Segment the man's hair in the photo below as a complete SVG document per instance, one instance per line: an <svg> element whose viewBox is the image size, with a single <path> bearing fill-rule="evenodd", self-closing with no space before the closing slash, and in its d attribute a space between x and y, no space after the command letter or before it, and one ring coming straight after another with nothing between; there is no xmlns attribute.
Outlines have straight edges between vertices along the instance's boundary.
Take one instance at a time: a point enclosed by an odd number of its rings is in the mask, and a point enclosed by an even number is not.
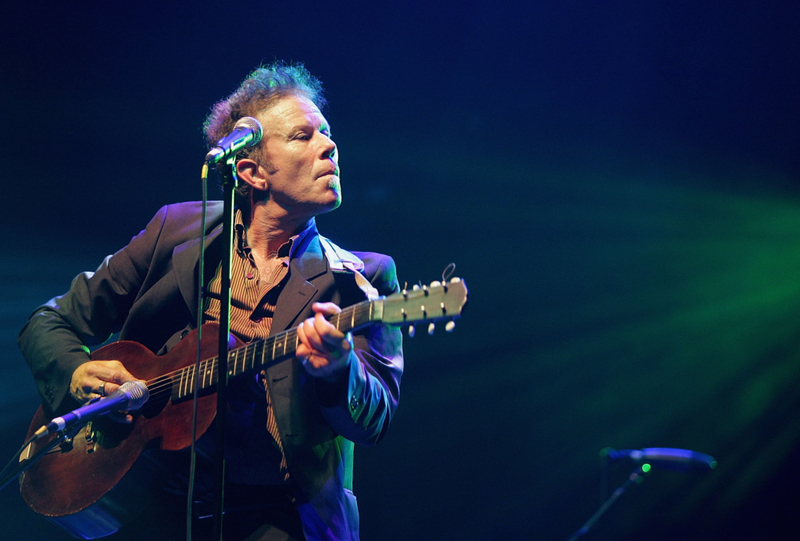
<svg viewBox="0 0 800 541"><path fill-rule="evenodd" d="M230 96L214 105L204 124L204 132L209 148L213 148L220 139L232 131L236 122L243 117L257 117L258 113L267 109L280 99L292 95L301 96L311 100L321 111L326 104L321 82L308 71L302 63L287 63L279 61L267 66L261 66L253 71ZM260 151L261 143L253 147L240 150L238 156L249 157ZM240 204L248 194L249 185L244 184L236 191ZM218 166L223 167L223 162Z"/></svg>

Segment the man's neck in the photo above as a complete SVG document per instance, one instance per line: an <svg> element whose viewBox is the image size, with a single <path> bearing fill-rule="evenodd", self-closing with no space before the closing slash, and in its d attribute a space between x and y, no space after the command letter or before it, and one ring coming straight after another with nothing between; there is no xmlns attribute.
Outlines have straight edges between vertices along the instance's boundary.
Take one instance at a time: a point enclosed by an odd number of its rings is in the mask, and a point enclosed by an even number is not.
<svg viewBox="0 0 800 541"><path fill-rule="evenodd" d="M277 253L281 247L293 237L303 231L313 221L315 217L292 218L288 214L271 212L266 207L259 205L254 205L249 217L243 217L247 228L247 243L251 250L256 254L267 259L272 254Z"/></svg>

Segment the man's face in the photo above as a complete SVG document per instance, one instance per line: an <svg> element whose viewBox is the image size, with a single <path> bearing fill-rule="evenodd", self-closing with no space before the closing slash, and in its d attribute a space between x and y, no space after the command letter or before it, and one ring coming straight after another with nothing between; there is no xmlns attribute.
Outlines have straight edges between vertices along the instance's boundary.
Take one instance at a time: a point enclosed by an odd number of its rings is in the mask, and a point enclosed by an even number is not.
<svg viewBox="0 0 800 541"><path fill-rule="evenodd" d="M265 178L270 201L275 203L290 216L310 216L336 209L341 202L341 191L336 146L332 139L328 123L316 105L307 98L293 95L282 98L267 110L258 115L264 129L262 145L263 151L259 169Z"/></svg>

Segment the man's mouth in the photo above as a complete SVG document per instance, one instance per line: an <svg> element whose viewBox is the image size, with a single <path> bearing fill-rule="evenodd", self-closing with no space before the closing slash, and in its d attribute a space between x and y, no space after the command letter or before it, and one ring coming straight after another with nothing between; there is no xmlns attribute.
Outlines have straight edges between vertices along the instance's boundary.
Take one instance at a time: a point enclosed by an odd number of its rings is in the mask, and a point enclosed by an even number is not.
<svg viewBox="0 0 800 541"><path fill-rule="evenodd" d="M338 178L339 176L339 170L337 167L336 169L332 169L324 172L317 177L317 178L321 178L327 176L332 175Z"/></svg>

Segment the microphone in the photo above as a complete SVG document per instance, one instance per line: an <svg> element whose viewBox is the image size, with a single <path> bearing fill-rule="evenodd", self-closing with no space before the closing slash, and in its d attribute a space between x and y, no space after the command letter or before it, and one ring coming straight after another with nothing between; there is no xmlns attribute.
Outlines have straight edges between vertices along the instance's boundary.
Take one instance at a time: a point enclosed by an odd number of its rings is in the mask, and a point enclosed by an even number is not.
<svg viewBox="0 0 800 541"><path fill-rule="evenodd" d="M607 458L612 461L628 458L637 463L647 463L653 466L676 470L707 470L714 469L717 465L717 461L709 455L689 450L673 448L645 448L641 450L633 450L629 449L617 450L610 449L606 454Z"/></svg>
<svg viewBox="0 0 800 541"><path fill-rule="evenodd" d="M261 123L256 119L252 117L243 117L237 121L232 131L226 136L217 141L216 146L207 153L205 161L211 164L215 164L222 160L227 158L242 149L256 145L261 140L263 133L263 129Z"/></svg>
<svg viewBox="0 0 800 541"><path fill-rule="evenodd" d="M130 381L121 385L118 389L108 396L92 401L81 407L61 417L57 417L53 419L34 433L32 441L54 432L63 430L67 427L75 424L79 421L87 422L98 416L114 411L139 409L149 399L149 390L143 381Z"/></svg>

